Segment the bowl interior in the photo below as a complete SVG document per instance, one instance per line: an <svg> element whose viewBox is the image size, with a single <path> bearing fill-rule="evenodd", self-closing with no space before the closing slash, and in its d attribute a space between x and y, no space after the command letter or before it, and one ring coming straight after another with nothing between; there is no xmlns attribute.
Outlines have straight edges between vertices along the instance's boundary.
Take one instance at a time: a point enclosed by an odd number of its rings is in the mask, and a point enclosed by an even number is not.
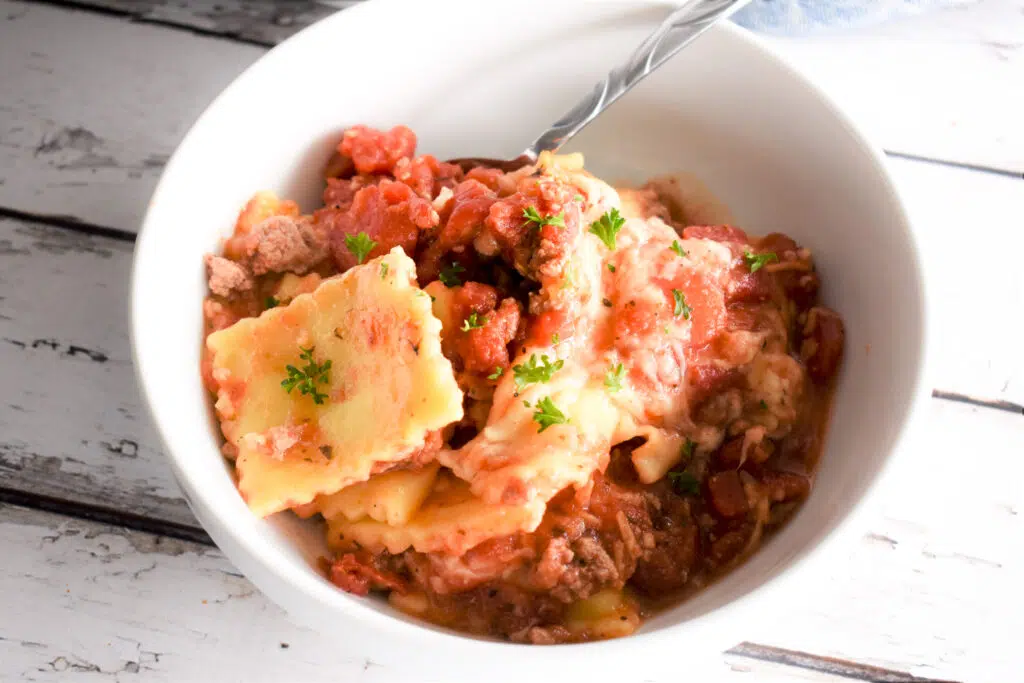
<svg viewBox="0 0 1024 683"><path fill-rule="evenodd" d="M659 3L521 0L516 10L495 23L486 4L464 0L433 0L429 3L376 0L319 23L281 46L240 77L204 114L174 156L154 196L137 249L133 288L133 333L139 378L176 472L198 517L233 561L268 594L306 623L336 624L340 614L353 615L380 628L411 632L382 602L352 598L328 585L309 565L323 547L318 529L284 515L265 521L251 518L218 451L219 438L199 376L204 255L229 233L238 210L254 191L268 188L314 209L321 186L318 174L341 130L350 124L409 125L419 134L420 151L439 156L513 156L633 48L667 11ZM753 233L785 232L813 250L823 279L824 300L845 318L849 342L830 435L813 494L799 515L750 561L691 600L650 620L641 631L654 634L673 624L709 625L730 611L717 609L750 593L802 557L834 531L864 497L894 449L917 393L923 349L923 299L917 254L901 209L876 156L819 94L737 29L715 29L654 74L582 133L569 149L585 152L589 169L608 180L640 180L658 173L686 170L696 173L733 209L742 227ZM424 35L448 36L424 47ZM353 63L344 54L374 54ZM446 18L458 14L458 32Z"/></svg>

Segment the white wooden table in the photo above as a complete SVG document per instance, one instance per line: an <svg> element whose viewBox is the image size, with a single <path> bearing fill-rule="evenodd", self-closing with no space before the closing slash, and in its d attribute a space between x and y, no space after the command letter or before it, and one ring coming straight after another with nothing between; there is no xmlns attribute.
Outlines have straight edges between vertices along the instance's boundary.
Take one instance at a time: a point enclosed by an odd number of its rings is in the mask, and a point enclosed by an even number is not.
<svg viewBox="0 0 1024 683"><path fill-rule="evenodd" d="M338 637L299 628L252 587L211 544L179 495L135 389L128 344L126 296L133 240L148 198L171 150L207 101L271 45L346 3L149 0L54 0L36 3L0 0L0 556L0 681L394 681L390 669L344 648ZM875 509L870 531L833 557L771 633L737 632L737 646L723 655L715 681L1024 681L1024 156L1024 0L965 0L963 8L827 38L774 41L778 49L834 96L885 149L926 251L935 346L927 433L899 459L896 490Z"/></svg>

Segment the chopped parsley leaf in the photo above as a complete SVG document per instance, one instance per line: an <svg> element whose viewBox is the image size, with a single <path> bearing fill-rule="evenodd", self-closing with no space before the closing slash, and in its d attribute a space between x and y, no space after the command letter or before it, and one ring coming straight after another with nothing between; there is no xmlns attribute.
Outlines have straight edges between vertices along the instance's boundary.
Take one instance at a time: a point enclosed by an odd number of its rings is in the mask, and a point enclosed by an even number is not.
<svg viewBox="0 0 1024 683"><path fill-rule="evenodd" d="M544 397L536 402L534 406L533 420L540 425L538 432L539 434L555 424L565 424L570 420L557 408L550 397Z"/></svg>
<svg viewBox="0 0 1024 683"><path fill-rule="evenodd" d="M523 218L529 223L534 223L538 228L547 225L552 225L557 227L564 228L564 212L545 217L541 216L535 207L531 206L524 209L523 214Z"/></svg>
<svg viewBox="0 0 1024 683"><path fill-rule="evenodd" d="M607 266L608 270L612 273L616 273L616 268L613 264L609 263Z"/></svg>
<svg viewBox="0 0 1024 683"><path fill-rule="evenodd" d="M689 320L691 315L692 309L686 302L685 295L679 289L672 289L672 293L674 300L674 316L678 318L681 314L685 320Z"/></svg>
<svg viewBox="0 0 1024 683"><path fill-rule="evenodd" d="M695 495L699 494L700 488L700 482L691 474L684 471L670 471L668 475L669 480L676 493L680 495Z"/></svg>
<svg viewBox="0 0 1024 683"><path fill-rule="evenodd" d="M530 359L523 364L513 366L513 372L517 389L521 389L529 384L548 382L554 374L564 366L564 360L558 360L552 363L546 354L541 356L541 361L538 363L536 354L531 354Z"/></svg>
<svg viewBox="0 0 1024 683"><path fill-rule="evenodd" d="M345 247L355 256L357 263L362 264L366 259L371 250L378 244L373 240L364 232L360 232L356 235L345 235Z"/></svg>
<svg viewBox="0 0 1024 683"><path fill-rule="evenodd" d="M685 442L681 449L681 457L684 462L688 463L692 457L695 444L692 440L687 437Z"/></svg>
<svg viewBox="0 0 1024 683"><path fill-rule="evenodd" d="M330 359L321 364L317 364L313 358L314 346L306 350L300 346L300 359L306 361L306 365L299 369L292 365L285 366L289 377L281 382L281 386L290 394L293 389L297 387L302 395L311 395L315 403L319 405L323 404L328 395L318 391L317 384L325 384L329 382L329 373L332 363Z"/></svg>
<svg viewBox="0 0 1024 683"><path fill-rule="evenodd" d="M617 208L613 208L600 217L599 219L591 224L589 231L594 234L611 250L616 249L616 237L621 228L625 224L625 219L621 217Z"/></svg>
<svg viewBox="0 0 1024 683"><path fill-rule="evenodd" d="M487 322L485 317L480 317L477 312L472 312L464 321L461 330L467 332L473 329L478 329L483 327Z"/></svg>
<svg viewBox="0 0 1024 683"><path fill-rule="evenodd" d="M556 345L560 343L560 337L558 333L554 333L551 338L551 344Z"/></svg>
<svg viewBox="0 0 1024 683"><path fill-rule="evenodd" d="M501 366L497 366L491 374L487 376L487 380L496 380L500 378L504 373L505 369Z"/></svg>
<svg viewBox="0 0 1024 683"><path fill-rule="evenodd" d="M389 264L381 262L380 267L380 275L381 279L386 279L389 269Z"/></svg>
<svg viewBox="0 0 1024 683"><path fill-rule="evenodd" d="M281 303L276 297L272 296L268 296L265 298L264 305L265 309L269 309L277 307Z"/></svg>
<svg viewBox="0 0 1024 683"><path fill-rule="evenodd" d="M450 288L463 284L458 276L458 273L465 272L465 268L457 262L452 262L451 266L443 268L439 274L439 279L443 285Z"/></svg>
<svg viewBox="0 0 1024 683"><path fill-rule="evenodd" d="M689 255L687 251L683 250L678 240L674 240L671 246L671 250L681 257L685 257Z"/></svg>
<svg viewBox="0 0 1024 683"><path fill-rule="evenodd" d="M778 257L776 253L772 252L768 252L760 254L755 254L749 251L744 251L744 260L752 273L756 272L769 263L778 262Z"/></svg>
<svg viewBox="0 0 1024 683"><path fill-rule="evenodd" d="M763 410L767 410L768 406L767 402L763 399L761 399L759 403L760 408Z"/></svg>
<svg viewBox="0 0 1024 683"><path fill-rule="evenodd" d="M618 363L617 365L612 365L605 375L604 382L605 387L612 393L617 392L622 389L622 379L624 378L625 370L622 363Z"/></svg>

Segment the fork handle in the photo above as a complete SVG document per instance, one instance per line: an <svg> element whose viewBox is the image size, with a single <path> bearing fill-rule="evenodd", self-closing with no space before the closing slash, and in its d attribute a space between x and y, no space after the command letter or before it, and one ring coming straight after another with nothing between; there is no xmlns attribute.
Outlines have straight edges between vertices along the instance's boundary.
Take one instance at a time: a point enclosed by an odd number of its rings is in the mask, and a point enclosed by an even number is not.
<svg viewBox="0 0 1024 683"><path fill-rule="evenodd" d="M522 154L531 161L536 161L541 151L556 151L614 102L716 22L729 16L750 0L689 0L684 6L672 12L652 34L646 38L625 63L614 69L582 100L534 141Z"/></svg>

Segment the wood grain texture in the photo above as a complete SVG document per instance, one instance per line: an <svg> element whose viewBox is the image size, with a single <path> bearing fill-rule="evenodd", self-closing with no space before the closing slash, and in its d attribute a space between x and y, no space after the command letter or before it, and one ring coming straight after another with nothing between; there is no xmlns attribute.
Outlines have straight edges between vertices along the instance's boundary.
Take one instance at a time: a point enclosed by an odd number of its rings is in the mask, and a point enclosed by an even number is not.
<svg viewBox="0 0 1024 683"><path fill-rule="evenodd" d="M1024 311L1024 284L1019 255L1024 253L1024 231L1013 227L1024 223L1024 180L915 162L892 160L888 164L919 240L929 299L930 335L932 355L931 384L934 388L966 394L976 398L1024 404L1024 356L1019 351L1024 334L1024 317L1013 312ZM870 245L866 245L865 258L870 259Z"/></svg>
<svg viewBox="0 0 1024 683"><path fill-rule="evenodd" d="M262 46L272 46L282 41L299 30L340 9L357 3L362 0L336 0L330 3L305 0L286 0L275 2L260 0L42 0L42 4L49 4L67 8L89 9L140 23L147 23L188 30L201 34L221 37Z"/></svg>
<svg viewBox="0 0 1024 683"><path fill-rule="evenodd" d="M896 152L1024 173L1024 127L1014 123L1024 119L1024 42L1024 0L985 0L875 27L808 39L772 39L768 43L836 100L843 110L883 147Z"/></svg>
<svg viewBox="0 0 1024 683"><path fill-rule="evenodd" d="M898 462L885 489L891 492L866 520L870 533L853 538L822 558L786 602L788 609L766 628L737 624L737 640L748 641L732 650L702 681L746 682L859 680L919 683L930 681L1003 682L1013 680L1024 664L1015 636L1024 628L1024 595L1017 588L1024 558L1018 539L1024 535L1024 500L1018 482L1024 479L1024 464L1016 446L1024 440L1024 419L988 410L984 435L976 431L980 419L972 407L935 401L930 408L928 427ZM6 608L0 612L0 680L54 681L73 672L119 682L134 670L150 681L206 681L214 671L230 677L216 680L392 681L401 677L380 662L369 663L334 634L318 634L296 626L246 582L214 548L11 506L0 506L0 544L7 558L0 582ZM965 485L964 462L939 453L965 453L972 470L1001 473L983 487ZM670 672L650 680L679 680L676 662ZM947 491L956 491L956 505L951 504Z"/></svg>
<svg viewBox="0 0 1024 683"><path fill-rule="evenodd" d="M133 244L121 240L85 235L58 228L0 219L0 367L4 368L5 395L0 407L0 469L4 486L152 516L166 521L196 525L160 452L160 445L137 394L130 356L127 320L127 289Z"/></svg>
<svg viewBox="0 0 1024 683"><path fill-rule="evenodd" d="M3 66L4 97L0 103L0 206L64 217L136 233L152 190L174 146L213 97L266 49L150 25L138 25L94 13L4 1L0 1L0 62Z"/></svg>
<svg viewBox="0 0 1024 683"><path fill-rule="evenodd" d="M0 0L0 63L4 64L4 101L0 105L0 206L39 214L68 216L84 222L135 232L162 167L192 121L233 78L265 51L264 47L231 40L230 35L265 36L270 43L321 13L316 3L201 2L105 0L73 3L123 14L116 16L52 6ZM830 39L774 42L783 54L829 91L880 144L900 152L1024 171L1024 132L1016 122L1024 118L1024 53L1008 36L1024 31L1023 0L989 0L971 9L925 19L942 27L932 39L914 23ZM205 35L168 25L202 28ZM286 15L295 19L292 26L280 25ZM159 24L137 22L160 16Z"/></svg>
<svg viewBox="0 0 1024 683"><path fill-rule="evenodd" d="M5 597L5 609L0 612L0 679L45 683L70 680L111 681L253 683L291 681L307 683L384 682L414 678L361 655L351 633L321 634L298 626L235 571L216 549L13 506L0 506L0 546L14 553L0 577L0 591ZM837 683L851 678L820 670L827 662L795 667L777 662L781 655L771 648L750 645L718 662L705 680L729 683ZM447 679L418 672L414 680L423 683ZM488 682L502 680L499 675L488 676Z"/></svg>

